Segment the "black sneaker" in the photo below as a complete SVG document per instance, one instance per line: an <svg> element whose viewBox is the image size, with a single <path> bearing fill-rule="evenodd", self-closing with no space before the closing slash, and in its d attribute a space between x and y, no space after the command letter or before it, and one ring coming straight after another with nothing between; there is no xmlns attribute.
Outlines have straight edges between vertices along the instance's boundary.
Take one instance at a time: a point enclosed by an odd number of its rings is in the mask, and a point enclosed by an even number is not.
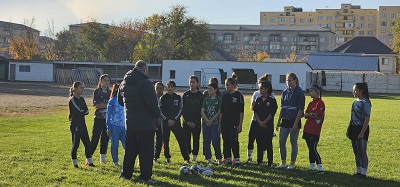
<svg viewBox="0 0 400 187"><path fill-rule="evenodd" d="M240 162L235 162L234 165L235 167L240 168L241 164Z"/></svg>
<svg viewBox="0 0 400 187"><path fill-rule="evenodd" d="M356 173L352 175L355 176L357 178L362 174L360 173Z"/></svg>
<svg viewBox="0 0 400 187"><path fill-rule="evenodd" d="M167 158L166 162L169 163L171 163L171 159L169 158Z"/></svg>
<svg viewBox="0 0 400 187"><path fill-rule="evenodd" d="M324 174L324 171L318 171L318 174Z"/></svg>
<svg viewBox="0 0 400 187"><path fill-rule="evenodd" d="M257 166L262 166L263 164L264 163L261 162L257 163Z"/></svg>
<svg viewBox="0 0 400 187"><path fill-rule="evenodd" d="M79 168L79 166L78 165L74 165L75 168Z"/></svg>
<svg viewBox="0 0 400 187"><path fill-rule="evenodd" d="M247 161L248 162L252 162L252 158L248 158Z"/></svg>
<svg viewBox="0 0 400 187"><path fill-rule="evenodd" d="M96 166L92 163L87 165L90 167L94 167Z"/></svg>
<svg viewBox="0 0 400 187"><path fill-rule="evenodd" d="M366 175L360 174L358 177L358 179L362 179L360 180L366 179Z"/></svg>

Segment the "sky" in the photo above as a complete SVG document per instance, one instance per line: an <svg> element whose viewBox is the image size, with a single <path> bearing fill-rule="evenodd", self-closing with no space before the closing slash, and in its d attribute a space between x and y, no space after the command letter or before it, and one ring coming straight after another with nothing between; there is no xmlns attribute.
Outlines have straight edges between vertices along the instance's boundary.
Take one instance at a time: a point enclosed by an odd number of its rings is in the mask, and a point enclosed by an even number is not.
<svg viewBox="0 0 400 187"><path fill-rule="evenodd" d="M348 0L344 1L322 0L0 0L1 7L0 16L0 21L3 21L23 24L34 18L33 28L41 31L40 35L48 35L49 28L53 28L56 33L65 29L68 30L68 25L75 24L94 19L101 23L108 23L106 24L118 23L126 19L142 19L152 15L168 12L173 5L183 5L187 7L188 15L192 16L205 21L210 24L235 24L258 25L260 12L266 12L271 11L282 12L285 6L302 7L304 12L311 11L315 11L315 9L340 9L340 5L344 3L349 3L353 5L361 5L362 9L379 9L379 6L400 6L400 0Z"/></svg>

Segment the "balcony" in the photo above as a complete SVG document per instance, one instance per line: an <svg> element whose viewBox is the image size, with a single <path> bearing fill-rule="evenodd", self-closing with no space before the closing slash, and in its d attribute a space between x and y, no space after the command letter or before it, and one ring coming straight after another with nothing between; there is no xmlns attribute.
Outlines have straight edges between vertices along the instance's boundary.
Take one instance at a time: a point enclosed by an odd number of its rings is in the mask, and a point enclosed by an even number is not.
<svg viewBox="0 0 400 187"><path fill-rule="evenodd" d="M334 20L338 23L353 23L354 21L355 20L349 19L346 20L342 19L337 19L339 20Z"/></svg>
<svg viewBox="0 0 400 187"><path fill-rule="evenodd" d="M224 40L223 43L226 44L233 44L235 42L232 40Z"/></svg>
<svg viewBox="0 0 400 187"><path fill-rule="evenodd" d="M298 45L316 45L319 43L316 41L300 41L299 40Z"/></svg>

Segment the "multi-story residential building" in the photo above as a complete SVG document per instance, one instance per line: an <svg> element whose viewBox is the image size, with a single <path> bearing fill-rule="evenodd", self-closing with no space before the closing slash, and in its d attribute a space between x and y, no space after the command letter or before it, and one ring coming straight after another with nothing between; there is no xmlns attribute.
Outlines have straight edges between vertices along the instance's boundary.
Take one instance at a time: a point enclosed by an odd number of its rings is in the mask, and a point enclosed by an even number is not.
<svg viewBox="0 0 400 187"><path fill-rule="evenodd" d="M321 52L332 51L335 47L335 34L328 29L315 26L298 26L276 25L267 26L257 25L228 25L210 24L208 26L211 36L215 43L215 45L236 56L244 51L249 51L255 54L259 51L265 51L273 58L284 58L288 57L292 51L296 51L298 53Z"/></svg>
<svg viewBox="0 0 400 187"><path fill-rule="evenodd" d="M20 40L24 38L29 37L34 40L38 42L38 38L40 33L41 32L37 30L32 28L25 25L9 22L0 21L0 56L5 56L3 57L9 58L10 56L10 44L13 39L16 40Z"/></svg>
<svg viewBox="0 0 400 187"><path fill-rule="evenodd" d="M381 42L390 47L392 45L393 41L393 32L392 28L395 24L395 20L400 13L400 6L380 6L379 9L379 21L377 24L377 37Z"/></svg>
<svg viewBox="0 0 400 187"><path fill-rule="evenodd" d="M260 12L260 25L314 25L329 29L336 34L336 48L353 38L357 36L371 36L376 37L386 44L390 45L390 32L393 22L390 17L396 17L396 15L400 13L400 8L397 6L379 6L379 13L377 9L361 9L361 5L341 4L341 9L318 9L314 12L303 12L302 8L296 8L292 6L284 7L284 12ZM385 20L382 18L386 16ZM382 40L388 41L386 43Z"/></svg>

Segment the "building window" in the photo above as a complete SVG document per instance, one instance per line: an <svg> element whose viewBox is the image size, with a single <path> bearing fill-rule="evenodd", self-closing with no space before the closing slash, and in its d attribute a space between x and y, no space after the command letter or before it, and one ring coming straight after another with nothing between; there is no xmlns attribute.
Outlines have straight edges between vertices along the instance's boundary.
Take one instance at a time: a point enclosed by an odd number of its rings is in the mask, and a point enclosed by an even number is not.
<svg viewBox="0 0 400 187"><path fill-rule="evenodd" d="M240 36L236 36L236 41L240 41Z"/></svg>
<svg viewBox="0 0 400 187"><path fill-rule="evenodd" d="M359 35L362 35L360 36L364 35L364 31L359 31Z"/></svg>
<svg viewBox="0 0 400 187"><path fill-rule="evenodd" d="M368 35L371 36L373 35L373 31L368 31Z"/></svg>
<svg viewBox="0 0 400 187"><path fill-rule="evenodd" d="M248 36L244 36L244 41L249 41L249 37Z"/></svg>
<svg viewBox="0 0 400 187"><path fill-rule="evenodd" d="M308 22L312 23L310 22L313 22L313 20L314 19L310 18L309 17Z"/></svg>
<svg viewBox="0 0 400 187"><path fill-rule="evenodd" d="M290 18L290 22L294 23L295 22L295 18Z"/></svg>
<svg viewBox="0 0 400 187"><path fill-rule="evenodd" d="M291 40L293 42L297 41L297 38L296 37L292 37Z"/></svg>
<svg viewBox="0 0 400 187"><path fill-rule="evenodd" d="M335 16L335 20L339 20L339 16Z"/></svg>
<svg viewBox="0 0 400 187"><path fill-rule="evenodd" d="M386 38L385 37L381 37L380 40L382 42L386 42Z"/></svg>
<svg viewBox="0 0 400 187"><path fill-rule="evenodd" d="M19 72L30 72L30 66L28 65L20 65L19 68Z"/></svg>
<svg viewBox="0 0 400 187"><path fill-rule="evenodd" d="M322 27L322 24L317 24L318 27Z"/></svg>
<svg viewBox="0 0 400 187"><path fill-rule="evenodd" d="M381 26L387 26L387 22L382 21L381 24Z"/></svg>
<svg viewBox="0 0 400 187"><path fill-rule="evenodd" d="M373 28L374 26L374 24L368 24L368 28Z"/></svg>
<svg viewBox="0 0 400 187"><path fill-rule="evenodd" d="M224 35L224 40L226 40L231 41L233 38L234 37L230 34L226 34L228 35Z"/></svg>
<svg viewBox="0 0 400 187"><path fill-rule="evenodd" d="M265 22L263 23L267 22L267 18L262 18L262 22Z"/></svg>
<svg viewBox="0 0 400 187"><path fill-rule="evenodd" d="M383 33L386 33L386 30L383 29L379 32Z"/></svg>
<svg viewBox="0 0 400 187"><path fill-rule="evenodd" d="M223 36L217 36L217 39L221 41L223 40Z"/></svg>
<svg viewBox="0 0 400 187"><path fill-rule="evenodd" d="M279 83L286 83L286 75L280 75Z"/></svg>
<svg viewBox="0 0 400 187"><path fill-rule="evenodd" d="M325 42L325 38L322 38L321 36L320 41L321 42Z"/></svg>
<svg viewBox="0 0 400 187"><path fill-rule="evenodd" d="M374 20L372 16L368 17L368 20L370 21Z"/></svg>
<svg viewBox="0 0 400 187"><path fill-rule="evenodd" d="M381 17L383 18L387 18L387 14L382 14Z"/></svg>
<svg viewBox="0 0 400 187"><path fill-rule="evenodd" d="M268 41L268 37L262 37L262 41L267 42Z"/></svg>
<svg viewBox="0 0 400 187"><path fill-rule="evenodd" d="M328 28L331 28L331 24L326 24L327 29Z"/></svg>
<svg viewBox="0 0 400 187"><path fill-rule="evenodd" d="M170 79L175 79L176 71L174 70L170 70Z"/></svg>
<svg viewBox="0 0 400 187"><path fill-rule="evenodd" d="M390 26L394 26L395 24L395 22L390 22Z"/></svg>
<svg viewBox="0 0 400 187"><path fill-rule="evenodd" d="M285 18L279 18L279 22L282 23L284 23L285 22Z"/></svg>
<svg viewBox="0 0 400 187"><path fill-rule="evenodd" d="M326 20L332 20L332 16L328 16L327 15Z"/></svg>
<svg viewBox="0 0 400 187"><path fill-rule="evenodd" d="M339 28L340 26L340 24L336 23L335 26L335 28Z"/></svg>
<svg viewBox="0 0 400 187"><path fill-rule="evenodd" d="M276 41L274 42L279 41L279 37L272 37L272 41Z"/></svg>
<svg viewBox="0 0 400 187"><path fill-rule="evenodd" d="M323 16L318 16L318 20L323 20Z"/></svg>
<svg viewBox="0 0 400 187"><path fill-rule="evenodd" d="M360 16L359 19L361 20L365 20L365 17L364 16Z"/></svg>
<svg viewBox="0 0 400 187"><path fill-rule="evenodd" d="M282 41L284 41L284 42L288 41L288 38L286 37L282 37Z"/></svg>
<svg viewBox="0 0 400 187"><path fill-rule="evenodd" d="M390 18L396 18L396 14L392 14Z"/></svg>
<svg viewBox="0 0 400 187"><path fill-rule="evenodd" d="M361 28L364 28L365 27L364 24L359 24L360 29Z"/></svg>
<svg viewBox="0 0 400 187"><path fill-rule="evenodd" d="M300 20L301 23L304 23L305 21L302 17Z"/></svg>
<svg viewBox="0 0 400 187"><path fill-rule="evenodd" d="M275 18L270 18L270 22L273 23L275 22Z"/></svg>
<svg viewBox="0 0 400 187"><path fill-rule="evenodd" d="M387 58L382 58L382 65L389 65L389 59Z"/></svg>

